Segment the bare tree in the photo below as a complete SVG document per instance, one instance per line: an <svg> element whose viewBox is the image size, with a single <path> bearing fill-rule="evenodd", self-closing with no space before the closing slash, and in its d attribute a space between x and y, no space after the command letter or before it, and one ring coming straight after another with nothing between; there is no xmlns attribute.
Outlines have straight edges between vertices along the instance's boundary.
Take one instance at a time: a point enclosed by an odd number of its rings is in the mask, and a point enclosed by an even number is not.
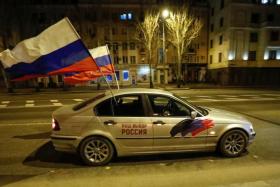
<svg viewBox="0 0 280 187"><path fill-rule="evenodd" d="M155 49L154 51L156 45L157 45L156 39L159 26L158 25L159 13L153 10L150 10L145 13L144 21L142 22L138 22L137 24L137 28L140 33L141 37L142 38L136 38L144 45L146 53L147 53L146 57L149 64L150 73L149 77L150 83L150 88L153 88L152 75L152 58L154 54Z"/></svg>
<svg viewBox="0 0 280 187"><path fill-rule="evenodd" d="M192 14L191 13L189 7L185 6L180 8L176 9L170 13L170 15L168 19L166 19L166 25L168 30L169 36L169 40L174 47L176 48L177 52L177 62L176 72L177 84L178 88L180 87L182 78L181 63L182 65L182 58L187 48L193 40L194 39L199 35L199 32L202 27L202 22Z"/></svg>

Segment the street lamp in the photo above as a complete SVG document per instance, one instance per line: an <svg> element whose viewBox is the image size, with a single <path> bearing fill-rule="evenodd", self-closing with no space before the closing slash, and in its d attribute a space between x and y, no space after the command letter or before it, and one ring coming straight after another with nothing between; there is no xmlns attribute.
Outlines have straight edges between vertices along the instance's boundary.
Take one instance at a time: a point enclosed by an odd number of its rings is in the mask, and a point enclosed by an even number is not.
<svg viewBox="0 0 280 187"><path fill-rule="evenodd" d="M162 46L163 50L163 57L162 55L163 60L162 58L164 65L166 60L165 44L165 25L163 21L162 27L163 31L163 37L162 35L163 39L162 37L163 41L162 45L164 46ZM169 14L169 10L168 9L164 9L162 12L162 17L164 21L166 18L168 18Z"/></svg>
<svg viewBox="0 0 280 187"><path fill-rule="evenodd" d="M167 57L166 59L165 41L165 25L164 20L169 17L169 11L168 9L164 9L162 12L162 20L163 18L162 25L162 30L163 28L162 33L163 33L162 36L162 41L163 39L162 46L162 63L165 65L163 65L165 68L166 62ZM164 67L163 72L164 70L164 75L166 80L165 79L165 83L168 82L167 79L168 75L165 75L166 74L165 70L166 71Z"/></svg>

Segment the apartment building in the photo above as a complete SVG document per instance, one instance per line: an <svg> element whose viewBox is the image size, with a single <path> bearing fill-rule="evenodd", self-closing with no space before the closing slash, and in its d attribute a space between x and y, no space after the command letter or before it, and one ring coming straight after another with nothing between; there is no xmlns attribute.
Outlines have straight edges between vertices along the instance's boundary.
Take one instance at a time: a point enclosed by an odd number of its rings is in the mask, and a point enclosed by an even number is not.
<svg viewBox="0 0 280 187"><path fill-rule="evenodd" d="M60 0L55 1L47 0L31 0L21 1L11 0L7 2L1 1L0 16L5 19L0 19L0 50L11 49L19 42L25 39L36 36L46 28L53 24L64 17L68 16L72 23L89 49L99 46L107 44L111 53L111 57L116 69L116 76L121 85L140 84L148 84L150 70L146 58L146 53L141 43L137 38L139 38L136 28L137 21L143 20L144 12L149 8L154 7L160 11L164 6L179 6L186 2L182 1L140 0L132 0L128 1L120 0L104 0L100 1L84 0L72 0L74 1ZM200 73L206 71L207 61L207 15L208 10L206 1L200 0L193 4L195 14L204 20L204 28L200 37L193 42L185 56L183 63L183 70L186 81L197 81ZM161 21L158 39L158 49L155 49L155 55L152 62L152 78L155 84L166 84L172 81L176 61L175 48L169 44L166 32L166 40L165 51L162 44L163 34L162 30L163 26ZM57 86L63 84L63 76L54 76L46 78L39 78L38 81L45 87L52 85ZM16 83L15 86L29 86L33 85L34 81L24 81L26 82ZM115 82L114 77L107 76L108 81ZM163 61L163 54L166 59Z"/></svg>
<svg viewBox="0 0 280 187"><path fill-rule="evenodd" d="M221 84L242 85L280 85L280 20L278 19L280 16L280 0L218 0L216 1L210 1L209 42L208 71L209 75L208 77L209 81L213 81Z"/></svg>

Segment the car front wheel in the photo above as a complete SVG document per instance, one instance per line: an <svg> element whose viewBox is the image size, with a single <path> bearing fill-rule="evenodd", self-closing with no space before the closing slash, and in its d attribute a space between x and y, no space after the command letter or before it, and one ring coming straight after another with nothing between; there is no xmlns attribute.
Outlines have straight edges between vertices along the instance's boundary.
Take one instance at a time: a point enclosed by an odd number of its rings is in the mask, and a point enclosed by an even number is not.
<svg viewBox="0 0 280 187"><path fill-rule="evenodd" d="M89 137L82 141L80 148L80 155L85 164L93 166L98 166L107 164L112 158L114 154L114 150L113 146L110 141L102 137Z"/></svg>
<svg viewBox="0 0 280 187"><path fill-rule="evenodd" d="M224 156L229 157L237 157L241 155L244 151L246 147L248 139L246 135L243 131L239 130L232 130L228 132L221 138L220 145L219 144L220 150L220 151Z"/></svg>

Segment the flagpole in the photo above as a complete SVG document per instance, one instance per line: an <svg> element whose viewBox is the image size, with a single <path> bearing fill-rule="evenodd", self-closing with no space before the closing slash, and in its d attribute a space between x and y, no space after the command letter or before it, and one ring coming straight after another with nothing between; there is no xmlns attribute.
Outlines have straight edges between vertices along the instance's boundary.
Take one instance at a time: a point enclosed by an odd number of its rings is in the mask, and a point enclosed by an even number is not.
<svg viewBox="0 0 280 187"><path fill-rule="evenodd" d="M117 85L118 91L120 89L119 86L119 85L116 74L115 68L113 68L114 70L114 75ZM106 48L109 55L111 64L113 64L113 63L110 56L110 52L106 43ZM114 66L113 65L113 67L114 67Z"/></svg>
<svg viewBox="0 0 280 187"><path fill-rule="evenodd" d="M63 18L66 20L76 35L79 39L81 39L80 35L78 33L75 28L72 24L70 20L69 21L68 17ZM82 43L83 43L83 42L82 41Z"/></svg>

